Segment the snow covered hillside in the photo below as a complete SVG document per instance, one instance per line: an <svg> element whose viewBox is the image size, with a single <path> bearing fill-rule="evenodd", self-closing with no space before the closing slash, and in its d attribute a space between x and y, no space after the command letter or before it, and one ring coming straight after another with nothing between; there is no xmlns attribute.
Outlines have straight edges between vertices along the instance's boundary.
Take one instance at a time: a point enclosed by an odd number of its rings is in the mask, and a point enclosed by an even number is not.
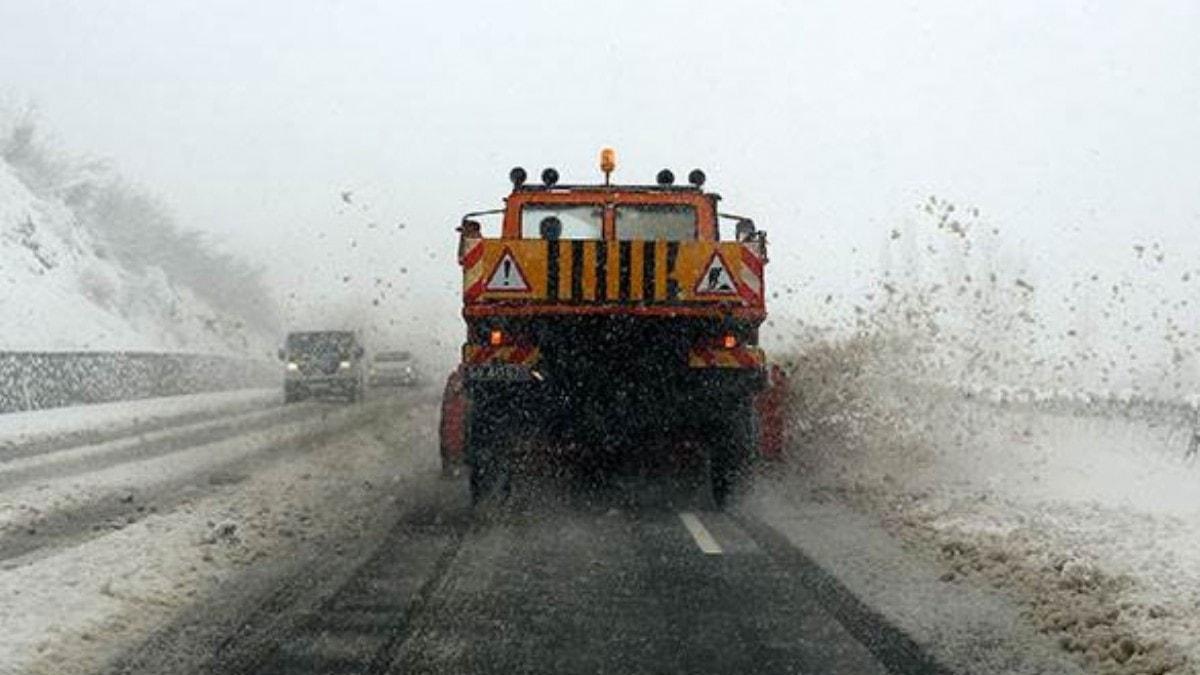
<svg viewBox="0 0 1200 675"><path fill-rule="evenodd" d="M115 240L104 220L128 220L128 210L96 208L117 198L135 194L92 166L76 170L86 175L62 176L58 185L37 179L56 172L66 172L62 166L48 168L27 137L18 131L0 137L0 316L4 317L0 331L0 351L91 350L179 351L263 356L271 351L271 339L262 326L251 326L245 318L201 295L203 283L182 284L174 270L153 264L131 265L121 242ZM146 241L145 247L171 249L171 241ZM215 286L225 270L211 269ZM161 231L174 232L169 224L157 223ZM193 271L192 278L202 282L204 273Z"/></svg>

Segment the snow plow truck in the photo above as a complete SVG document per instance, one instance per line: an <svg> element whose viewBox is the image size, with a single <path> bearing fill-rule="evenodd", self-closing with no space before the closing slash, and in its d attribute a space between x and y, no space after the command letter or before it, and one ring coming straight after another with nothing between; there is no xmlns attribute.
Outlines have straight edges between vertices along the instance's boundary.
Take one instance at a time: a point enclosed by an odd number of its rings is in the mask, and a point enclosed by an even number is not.
<svg viewBox="0 0 1200 675"><path fill-rule="evenodd" d="M443 448L462 448L473 502L508 491L514 471L561 473L565 469L600 479L615 472L658 473L690 471L717 506L724 505L755 456L778 454L779 436L779 415L761 413L775 399L757 334L765 316L766 235L749 219L718 212L719 195L704 190L705 173L691 170L687 185L676 185L672 171L660 170L653 185L613 185L614 153L606 148L601 154L602 184L563 185L555 169L546 169L534 185L520 166L510 172L512 189L502 209L465 214L458 229L466 340L454 378L461 386L447 386L445 395L466 399L444 402L443 408L460 412L442 419ZM498 232L484 237L481 219L498 220Z"/></svg>

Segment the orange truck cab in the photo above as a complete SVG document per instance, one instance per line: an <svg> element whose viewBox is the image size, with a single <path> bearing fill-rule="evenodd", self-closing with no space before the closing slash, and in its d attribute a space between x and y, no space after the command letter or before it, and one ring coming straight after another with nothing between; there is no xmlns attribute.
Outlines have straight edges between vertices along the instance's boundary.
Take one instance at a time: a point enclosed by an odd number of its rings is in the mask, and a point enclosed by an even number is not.
<svg viewBox="0 0 1200 675"><path fill-rule="evenodd" d="M767 382L764 353L758 345L759 327L765 318L766 237L749 219L718 213L719 196L704 189L705 175L697 169L689 174L689 185L676 185L670 170L660 171L654 184L620 186L609 181L616 164L610 150L602 153L603 185L560 185L555 169L543 171L541 184L530 184L523 168L509 173L513 188L502 209L466 214L460 225L459 259L463 276L462 298L466 333L460 369L471 412L465 424L465 460L470 469L472 494L476 500L508 485L511 472L522 465L534 468L554 458L600 471L675 469L680 462L705 468L716 503L724 503L754 449L758 432L756 397ZM483 236L482 217L499 219L498 231ZM692 457L679 457L679 448L693 448ZM551 452L530 452L531 448L556 448Z"/></svg>

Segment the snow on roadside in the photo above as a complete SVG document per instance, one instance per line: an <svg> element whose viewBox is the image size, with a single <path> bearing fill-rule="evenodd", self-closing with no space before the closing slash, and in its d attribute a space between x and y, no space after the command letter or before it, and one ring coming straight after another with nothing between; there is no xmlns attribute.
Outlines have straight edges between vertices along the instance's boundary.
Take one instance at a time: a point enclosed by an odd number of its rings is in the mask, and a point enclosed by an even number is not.
<svg viewBox="0 0 1200 675"><path fill-rule="evenodd" d="M231 391L194 394L0 414L0 462L4 459L5 451L21 444L40 443L62 437L70 438L103 435L164 423L183 417L246 410L280 403L282 392L278 389L246 389Z"/></svg>
<svg viewBox="0 0 1200 675"><path fill-rule="evenodd" d="M44 517L57 511L80 508L118 493L152 492L165 484L175 483L258 454L269 448L285 443L296 443L348 419L359 411L352 408L324 410L309 419L243 434L230 439L200 445L139 461L125 462L90 472L34 481L17 488L0 492L0 535L34 526Z"/></svg>
<svg viewBox="0 0 1200 675"><path fill-rule="evenodd" d="M957 576L978 576L1018 587L1038 599L1031 615L1044 629L1057 635L1063 648L1080 654L1085 662L1103 672L1194 672L1200 660L1200 476L1163 439L1159 431L1146 422L989 412L977 418L972 442L964 447L945 446L939 463L909 477L918 497L893 501L899 528L937 537ZM957 409L959 420L963 412L980 414L966 405Z"/></svg>
<svg viewBox="0 0 1200 675"><path fill-rule="evenodd" d="M427 423L413 421L430 413L424 406L384 415L306 453L275 462L240 483L215 487L212 493L183 503L172 512L153 515L132 525L16 569L0 571L0 673L92 673L123 650L137 644L199 598L218 592L223 584L244 571L333 546L341 538L352 538L377 526L382 502L395 499L398 483L415 474L433 474L437 456Z"/></svg>
<svg viewBox="0 0 1200 675"><path fill-rule="evenodd" d="M805 472L791 483L812 498L848 503L879 518L888 530L943 567L942 583L966 586L981 583L1001 588L1023 602L1028 620L1092 673L1195 673L1200 658L1200 475L1183 461L1174 434L1142 421L1007 411L983 404L949 400L906 401L902 417L852 404L829 427L842 427L840 436L809 433L796 458ZM851 392L844 400L854 400L863 392ZM881 387L869 394L882 400Z"/></svg>
<svg viewBox="0 0 1200 675"><path fill-rule="evenodd" d="M215 429L246 429L250 427L283 423L287 412L300 412L305 409L297 407L252 410L169 427L160 430L146 431L140 430L135 434L110 441L78 446L16 458L0 463L0 486L29 476L32 471L46 476L68 474L72 465L102 464L109 458L144 449L157 443L175 439L186 439L195 437ZM202 446L196 451L207 454L206 448Z"/></svg>
<svg viewBox="0 0 1200 675"><path fill-rule="evenodd" d="M1059 652L1055 644L1021 619L1020 603L1002 593L982 587L950 586L939 581L940 566L937 560L925 560L904 550L901 539L889 536L877 518L858 513L836 500L796 493L786 481L761 480L740 507L774 529L840 582L852 594L917 643L939 663L958 673L1005 673L1011 675L1066 675L1081 672L1068 655Z"/></svg>

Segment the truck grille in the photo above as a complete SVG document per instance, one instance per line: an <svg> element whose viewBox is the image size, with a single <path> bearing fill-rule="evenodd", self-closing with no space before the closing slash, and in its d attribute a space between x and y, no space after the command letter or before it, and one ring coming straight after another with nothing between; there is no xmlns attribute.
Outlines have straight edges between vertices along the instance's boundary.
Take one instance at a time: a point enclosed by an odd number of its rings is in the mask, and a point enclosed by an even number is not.
<svg viewBox="0 0 1200 675"><path fill-rule="evenodd" d="M317 357L301 360L299 363L299 371L304 375L330 375L334 374L338 371L341 359L335 355L332 357Z"/></svg>

